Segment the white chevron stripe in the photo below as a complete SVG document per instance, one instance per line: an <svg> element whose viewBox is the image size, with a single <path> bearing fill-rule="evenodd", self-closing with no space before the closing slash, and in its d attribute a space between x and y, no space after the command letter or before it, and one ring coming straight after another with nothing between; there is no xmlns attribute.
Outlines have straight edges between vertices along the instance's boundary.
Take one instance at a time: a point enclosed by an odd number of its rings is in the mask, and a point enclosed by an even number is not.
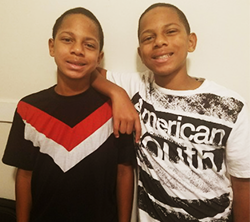
<svg viewBox="0 0 250 222"><path fill-rule="evenodd" d="M107 139L113 132L113 128L112 117L102 126L98 129L91 135L79 144L73 149L69 152L61 145L52 140L53 139L48 138L43 134L37 131L33 126L26 122L25 123L25 139L31 141L35 147L40 147L40 152L48 155L52 157L55 163L61 168L63 172L66 172L77 164L83 159L99 148Z"/></svg>

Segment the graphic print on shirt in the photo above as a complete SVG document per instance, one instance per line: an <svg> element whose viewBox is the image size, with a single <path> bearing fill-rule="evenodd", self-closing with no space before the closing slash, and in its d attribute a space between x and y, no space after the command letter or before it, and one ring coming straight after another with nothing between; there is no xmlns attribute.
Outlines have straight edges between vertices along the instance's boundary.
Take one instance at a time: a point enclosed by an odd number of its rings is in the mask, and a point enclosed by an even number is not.
<svg viewBox="0 0 250 222"><path fill-rule="evenodd" d="M223 221L231 221L230 209L231 207L230 198L230 192L226 193L222 188L222 184L225 180L230 181L225 177L226 169L224 159L226 143L239 112L241 111L243 104L235 99L221 97L211 94L202 94L188 97L174 96L168 96L157 91L151 88L148 92L151 92L144 99L137 93L133 98L133 102L141 117L143 133L140 144L137 151L137 155L140 172L139 177L139 185L138 189L139 203L141 221L148 221L150 217L157 221ZM166 113L166 109L172 111ZM187 112L192 114L185 116ZM217 111L213 111L215 106Z"/></svg>
<svg viewBox="0 0 250 222"><path fill-rule="evenodd" d="M112 111L110 102L105 103L94 112L75 126L71 127L52 116L29 104L22 101L18 104L17 111L22 118L25 124L25 139L31 141L35 146L40 147L40 152L48 154L61 169L61 170L65 172L73 167L83 159L96 150L113 132L112 119Z"/></svg>

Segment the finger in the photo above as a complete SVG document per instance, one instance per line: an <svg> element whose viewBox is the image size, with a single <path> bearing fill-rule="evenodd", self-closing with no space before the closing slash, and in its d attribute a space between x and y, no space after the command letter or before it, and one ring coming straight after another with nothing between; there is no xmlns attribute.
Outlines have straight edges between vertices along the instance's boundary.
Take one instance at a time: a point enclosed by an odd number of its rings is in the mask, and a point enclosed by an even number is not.
<svg viewBox="0 0 250 222"><path fill-rule="evenodd" d="M113 130L114 136L117 138L119 138L119 134L120 122L115 120L115 119L114 117Z"/></svg>
<svg viewBox="0 0 250 222"><path fill-rule="evenodd" d="M135 129L135 142L138 143L139 143L141 135L141 126L139 118L135 121L134 127Z"/></svg>
<svg viewBox="0 0 250 222"><path fill-rule="evenodd" d="M132 134L132 133L134 129L134 121L129 121L131 122L127 122L126 127L126 134Z"/></svg>
<svg viewBox="0 0 250 222"><path fill-rule="evenodd" d="M120 133L125 134L127 130L127 125L126 121L121 121L119 127L119 129Z"/></svg>

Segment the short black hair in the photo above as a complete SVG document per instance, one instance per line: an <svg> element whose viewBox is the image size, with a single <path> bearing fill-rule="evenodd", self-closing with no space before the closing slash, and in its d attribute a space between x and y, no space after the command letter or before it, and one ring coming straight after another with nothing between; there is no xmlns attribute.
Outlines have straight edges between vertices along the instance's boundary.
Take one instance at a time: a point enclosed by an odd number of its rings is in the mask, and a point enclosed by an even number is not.
<svg viewBox="0 0 250 222"><path fill-rule="evenodd" d="M155 8L160 7L164 7L173 8L177 13L181 21L184 25L187 33L190 34L191 31L189 23L184 13L177 7L171 4L167 3L156 3L152 5L147 8L141 15L139 19L138 26L138 39L140 35L140 25L142 17L149 11Z"/></svg>
<svg viewBox="0 0 250 222"><path fill-rule="evenodd" d="M84 15L93 21L97 26L99 32L100 48L100 52L103 48L104 42L104 36L102 28L100 23L93 13L90 11L86 9L81 7L76 7L78 8L75 8L68 10L61 15L56 21L53 27L52 34L53 39L55 39L57 33L62 23L64 18L68 15L75 14L80 14Z"/></svg>

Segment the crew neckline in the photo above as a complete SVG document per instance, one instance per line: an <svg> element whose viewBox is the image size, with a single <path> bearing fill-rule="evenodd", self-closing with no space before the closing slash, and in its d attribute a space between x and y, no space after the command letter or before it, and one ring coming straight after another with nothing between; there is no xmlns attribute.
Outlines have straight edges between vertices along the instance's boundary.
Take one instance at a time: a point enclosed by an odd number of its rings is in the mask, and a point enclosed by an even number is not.
<svg viewBox="0 0 250 222"><path fill-rule="evenodd" d="M172 94L185 95L194 94L198 92L203 90L206 86L208 82L207 79L203 78L199 78L193 77L199 81L202 81L201 85L195 89L187 90L174 90L166 88L164 88L160 86L154 81L153 83L155 88L160 91L167 94Z"/></svg>
<svg viewBox="0 0 250 222"><path fill-rule="evenodd" d="M86 90L85 91L75 95L68 95L70 96L58 94L55 90L56 85L52 86L51 88L53 95L57 97L58 98L67 99L76 98L81 96L87 93L91 90L91 87L90 87Z"/></svg>

